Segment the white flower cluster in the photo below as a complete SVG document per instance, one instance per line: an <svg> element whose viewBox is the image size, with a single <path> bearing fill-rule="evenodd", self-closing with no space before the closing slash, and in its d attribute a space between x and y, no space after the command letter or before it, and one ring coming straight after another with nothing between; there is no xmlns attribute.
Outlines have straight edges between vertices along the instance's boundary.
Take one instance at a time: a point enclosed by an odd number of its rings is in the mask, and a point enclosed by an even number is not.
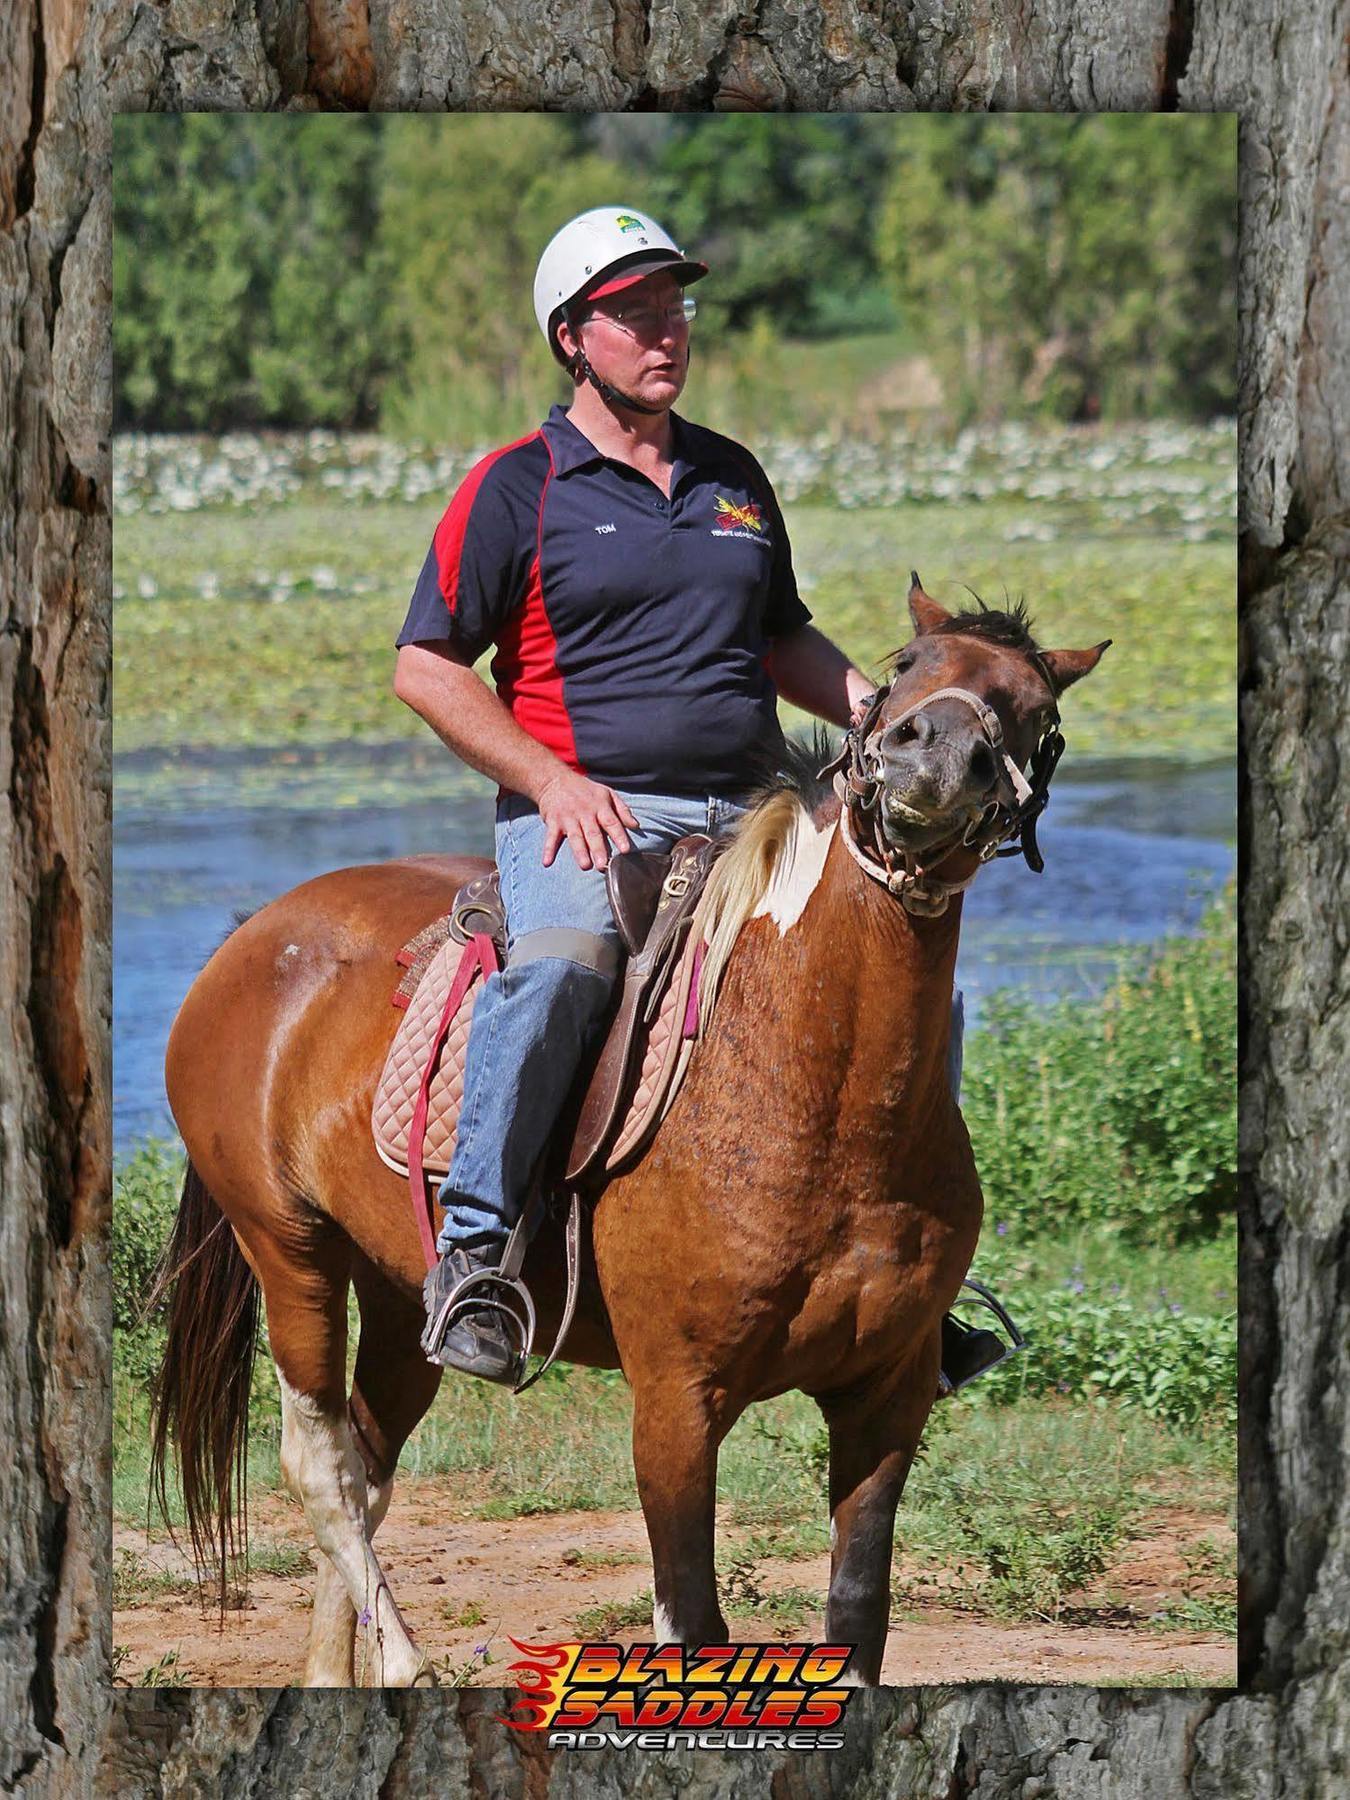
<svg viewBox="0 0 1350 1800"><path fill-rule="evenodd" d="M139 513L190 512L209 507L256 507L283 504L307 489L354 500L418 502L430 495L449 493L480 453L435 452L370 434L340 434L316 429L306 433L231 433L220 437L125 433L115 437L113 463L115 517Z"/></svg>
<svg viewBox="0 0 1350 1800"><path fill-rule="evenodd" d="M847 436L839 429L807 438L773 438L754 445L784 502L816 502L846 509L914 503L1025 503L1027 511L1005 527L1008 540L1047 541L1074 519L1074 508L1090 507L1096 524L1126 529L1152 523L1189 539L1223 538L1233 533L1237 499L1235 423L1224 419L1193 428L1169 422L1091 427L1003 425L966 429L952 441L898 427L874 437ZM315 431L304 433L232 433L218 438L123 433L114 442L115 514L192 512L201 508L278 506L306 491L356 502L418 503L430 496L447 496L486 448L454 453L372 435Z"/></svg>
<svg viewBox="0 0 1350 1800"><path fill-rule="evenodd" d="M1171 422L1096 427L1036 426L1016 422L964 430L953 442L898 429L874 440L823 433L810 440L777 439L755 446L783 502L820 501L847 509L913 503L977 504L991 501L1028 503L1029 514L1007 527L1007 538L1049 541L1067 509L1089 505L1098 519L1124 527L1150 522L1176 529L1186 538L1226 537L1234 533L1237 498L1236 426L1233 420L1219 419L1206 426L1187 427Z"/></svg>

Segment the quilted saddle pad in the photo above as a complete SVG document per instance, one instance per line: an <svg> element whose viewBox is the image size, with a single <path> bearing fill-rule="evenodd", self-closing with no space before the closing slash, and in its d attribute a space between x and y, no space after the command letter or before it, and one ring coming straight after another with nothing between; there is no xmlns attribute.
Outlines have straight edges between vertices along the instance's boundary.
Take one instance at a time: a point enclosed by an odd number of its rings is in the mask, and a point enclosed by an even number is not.
<svg viewBox="0 0 1350 1800"><path fill-rule="evenodd" d="M429 962L402 1014L378 1085L372 1113L372 1128L377 1152L385 1165L406 1178L409 1131L425 1067L464 946L449 937ZM639 1066L631 1098L604 1163L611 1172L644 1147L675 1097L694 1043L686 1024L693 960L693 946L688 944L638 1055ZM452 1161L464 1083L464 1063L474 1005L484 983L481 971L477 971L452 1021L430 1089L422 1165L427 1176L444 1176Z"/></svg>

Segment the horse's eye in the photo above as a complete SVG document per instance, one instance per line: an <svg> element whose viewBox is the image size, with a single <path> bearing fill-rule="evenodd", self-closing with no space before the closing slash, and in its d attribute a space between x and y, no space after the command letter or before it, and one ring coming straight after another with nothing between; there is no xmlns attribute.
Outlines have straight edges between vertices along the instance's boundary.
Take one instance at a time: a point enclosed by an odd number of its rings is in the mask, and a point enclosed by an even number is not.
<svg viewBox="0 0 1350 1800"><path fill-rule="evenodd" d="M903 674L913 667L916 660L915 652L906 652L897 659L894 665L895 674Z"/></svg>

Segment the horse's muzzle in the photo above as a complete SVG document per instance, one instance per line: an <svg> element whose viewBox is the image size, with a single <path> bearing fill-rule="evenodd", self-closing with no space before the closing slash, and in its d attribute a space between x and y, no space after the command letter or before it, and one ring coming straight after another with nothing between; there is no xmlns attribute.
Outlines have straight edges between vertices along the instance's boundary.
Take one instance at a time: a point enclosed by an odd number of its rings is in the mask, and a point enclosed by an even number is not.
<svg viewBox="0 0 1350 1800"><path fill-rule="evenodd" d="M982 811L997 780L997 768L991 748L981 733L963 730L958 733L930 732L922 741L917 733L897 743L883 738L878 748L880 785L878 805L882 833L895 848L917 853L959 832ZM921 715L915 722L920 727L928 723Z"/></svg>

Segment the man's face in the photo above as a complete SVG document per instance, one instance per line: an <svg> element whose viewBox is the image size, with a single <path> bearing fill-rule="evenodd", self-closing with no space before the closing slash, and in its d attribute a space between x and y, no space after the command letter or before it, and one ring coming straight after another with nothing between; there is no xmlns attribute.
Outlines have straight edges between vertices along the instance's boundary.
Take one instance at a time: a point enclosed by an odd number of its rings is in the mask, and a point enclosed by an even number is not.
<svg viewBox="0 0 1350 1800"><path fill-rule="evenodd" d="M577 332L595 373L619 390L655 407L669 407L677 400L686 381L690 328L681 311L683 290L671 275L658 271L616 294L594 302ZM563 326L560 337L566 351L571 337Z"/></svg>

